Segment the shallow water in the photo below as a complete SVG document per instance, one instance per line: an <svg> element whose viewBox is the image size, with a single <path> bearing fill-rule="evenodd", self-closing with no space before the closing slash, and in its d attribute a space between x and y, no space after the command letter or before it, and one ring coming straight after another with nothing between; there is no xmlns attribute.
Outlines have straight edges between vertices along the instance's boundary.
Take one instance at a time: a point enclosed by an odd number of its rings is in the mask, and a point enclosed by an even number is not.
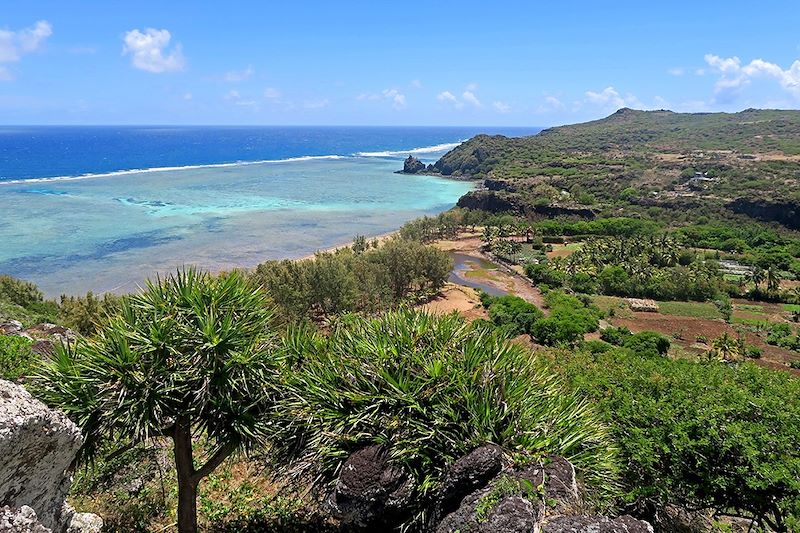
<svg viewBox="0 0 800 533"><path fill-rule="evenodd" d="M481 290L492 296L503 296L509 293L498 288L493 284L479 280L479 278L469 277L465 274L476 266L480 268L492 268L496 266L483 259L465 254L453 252L451 256L454 262L454 267L448 279L449 282Z"/></svg>
<svg viewBox="0 0 800 533"><path fill-rule="evenodd" d="M187 263L214 270L253 266L268 258L299 257L349 240L356 234L377 235L392 231L408 220L449 209L473 184L425 176L407 176L393 173L403 165L398 157L345 157L144 172L71 180L31 181L0 185L0 272L34 281L50 296L66 293L129 291L156 272L165 272ZM439 155L430 152L430 161Z"/></svg>

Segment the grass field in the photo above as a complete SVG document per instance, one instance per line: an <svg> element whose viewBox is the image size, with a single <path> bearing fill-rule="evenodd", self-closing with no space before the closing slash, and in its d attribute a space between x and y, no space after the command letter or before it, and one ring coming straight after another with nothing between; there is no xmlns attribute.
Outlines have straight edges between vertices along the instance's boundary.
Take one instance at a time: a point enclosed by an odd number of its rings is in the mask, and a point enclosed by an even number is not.
<svg viewBox="0 0 800 533"><path fill-rule="evenodd" d="M708 319L719 319L723 317L717 308L713 303L704 302L658 301L659 308L659 312L666 315L679 316Z"/></svg>
<svg viewBox="0 0 800 533"><path fill-rule="evenodd" d="M623 298L611 296L595 295L592 298L593 303L602 311L606 314L609 314L609 311L613 309L615 314L620 315L620 313L630 315L630 311Z"/></svg>

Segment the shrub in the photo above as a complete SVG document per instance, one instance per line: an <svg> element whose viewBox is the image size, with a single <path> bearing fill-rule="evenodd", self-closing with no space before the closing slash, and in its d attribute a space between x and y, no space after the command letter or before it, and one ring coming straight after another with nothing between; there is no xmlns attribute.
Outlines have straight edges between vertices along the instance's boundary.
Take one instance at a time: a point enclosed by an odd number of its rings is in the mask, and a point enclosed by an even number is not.
<svg viewBox="0 0 800 533"><path fill-rule="evenodd" d="M746 350L745 356L752 359L757 359L761 358L763 354L763 350L758 347L753 345L749 345Z"/></svg>
<svg viewBox="0 0 800 533"><path fill-rule="evenodd" d="M512 336L531 333L532 324L544 316L542 312L534 305L517 296L506 295L508 296L492 297L482 299L483 305L488 307L488 314L493 323L498 327L502 327Z"/></svg>
<svg viewBox="0 0 800 533"><path fill-rule="evenodd" d="M642 357L622 350L604 353L563 353L553 361L574 385L597 404L612 425L626 465L624 503L626 511L644 518L655 519L667 504L755 518L776 531L797 530L800 509L800 382L788 374L760 368L748 363L730 365L657 357Z"/></svg>
<svg viewBox="0 0 800 533"><path fill-rule="evenodd" d="M0 377L8 380L15 381L21 378L29 375L34 368L39 357L31 351L31 346L32 342L23 337L13 336L0 336Z"/></svg>
<svg viewBox="0 0 800 533"><path fill-rule="evenodd" d="M614 348L612 345L606 342L599 340L591 340L584 342L582 348L592 353L604 353Z"/></svg>
<svg viewBox="0 0 800 533"><path fill-rule="evenodd" d="M536 454L559 453L573 461L592 494L603 499L613 493L616 465L613 446L606 438L604 425L598 424L590 407L561 386L551 373L541 369L536 358L520 346L508 343L486 328L473 328L457 315L436 316L414 311L399 311L374 319L348 315L335 324L330 338L318 338L294 356L304 362L292 376L288 387L292 403L286 411L304 422L305 433L298 439L305 445L304 465L318 465L324 478L332 479L350 452L373 443L385 444L391 459L413 477L415 495L413 510L420 521L449 463L482 444L495 443L510 451Z"/></svg>
<svg viewBox="0 0 800 533"><path fill-rule="evenodd" d="M622 346L629 349L638 355L645 356L662 356L667 354L671 344L668 338L658 333L650 331L644 331L627 336L623 341Z"/></svg>
<svg viewBox="0 0 800 533"><path fill-rule="evenodd" d="M536 284L545 284L551 287L560 287L563 285L565 277L561 272L548 267L548 265L543 263L530 263L525 266L525 274Z"/></svg>
<svg viewBox="0 0 800 533"><path fill-rule="evenodd" d="M603 294L612 295L629 295L629 276L625 270L618 266L608 266L602 270L598 276L598 282Z"/></svg>
<svg viewBox="0 0 800 533"><path fill-rule="evenodd" d="M5 275L0 275L0 299L5 299L15 304L24 308L28 308L35 304L42 303L44 300L42 292L37 288L35 284Z"/></svg>
<svg viewBox="0 0 800 533"><path fill-rule="evenodd" d="M612 326L605 329L601 332L601 339L613 345L621 346L626 338L632 335L631 330L626 327L614 327Z"/></svg>
<svg viewBox="0 0 800 533"><path fill-rule="evenodd" d="M357 253L350 248L316 254L315 258L298 261L270 261L260 264L252 276L255 282L263 286L283 315L290 319L318 318L356 311L373 312L393 308L407 300L437 290L444 284L452 267L452 261L447 253L417 241L395 238L388 241L378 248L365 249Z"/></svg>

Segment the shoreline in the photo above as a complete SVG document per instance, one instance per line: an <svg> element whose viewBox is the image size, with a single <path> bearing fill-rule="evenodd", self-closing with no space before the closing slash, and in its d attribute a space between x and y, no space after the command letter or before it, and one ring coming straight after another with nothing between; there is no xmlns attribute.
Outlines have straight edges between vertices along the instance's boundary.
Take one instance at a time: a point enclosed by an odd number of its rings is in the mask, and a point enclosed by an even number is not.
<svg viewBox="0 0 800 533"><path fill-rule="evenodd" d="M337 244L324 249L320 249L310 254L295 258L288 258L276 259L279 261L285 260L298 261L313 259L317 254L324 253L331 253L343 249L351 247L355 243L354 239L348 242ZM401 229L399 228L395 230L373 236L365 236L368 243L377 240L381 244L382 244L394 236L398 235Z"/></svg>

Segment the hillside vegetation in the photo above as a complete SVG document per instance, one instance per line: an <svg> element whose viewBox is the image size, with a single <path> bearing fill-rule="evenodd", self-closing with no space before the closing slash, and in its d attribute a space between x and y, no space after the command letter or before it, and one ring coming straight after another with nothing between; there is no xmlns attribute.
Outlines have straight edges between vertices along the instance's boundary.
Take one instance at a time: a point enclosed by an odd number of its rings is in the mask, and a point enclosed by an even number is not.
<svg viewBox="0 0 800 533"><path fill-rule="evenodd" d="M650 208L673 211L680 208L688 216L717 211L722 217L739 214L766 221L776 221L794 230L800 227L800 111L748 110L739 113L685 114L666 111L640 111L623 108L607 118L586 123L552 128L530 137L476 136L445 155L434 165L433 170L443 175L486 179L486 189L468 193L458 204L464 207L550 216L566 214L592 218L614 210L630 214L644 214Z"/></svg>

